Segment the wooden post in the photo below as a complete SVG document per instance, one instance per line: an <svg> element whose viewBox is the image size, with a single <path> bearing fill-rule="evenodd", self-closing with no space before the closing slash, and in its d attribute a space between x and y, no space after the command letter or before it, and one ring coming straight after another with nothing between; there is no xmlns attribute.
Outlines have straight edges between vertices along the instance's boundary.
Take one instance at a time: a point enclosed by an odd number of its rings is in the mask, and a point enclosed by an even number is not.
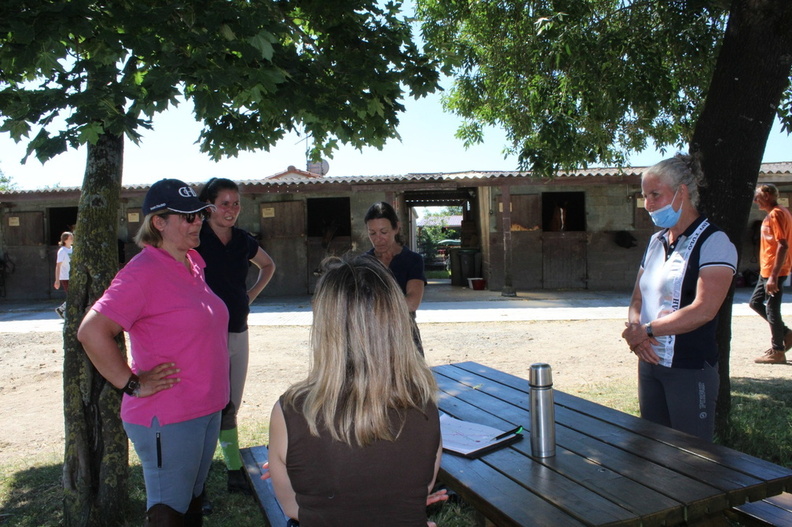
<svg viewBox="0 0 792 527"><path fill-rule="evenodd" d="M512 269L512 249L511 226L511 210L510 187L506 185L500 186L501 192L502 223L503 235L503 249L504 283L502 291L502 296L509 297L516 297L516 292L513 286Z"/></svg>

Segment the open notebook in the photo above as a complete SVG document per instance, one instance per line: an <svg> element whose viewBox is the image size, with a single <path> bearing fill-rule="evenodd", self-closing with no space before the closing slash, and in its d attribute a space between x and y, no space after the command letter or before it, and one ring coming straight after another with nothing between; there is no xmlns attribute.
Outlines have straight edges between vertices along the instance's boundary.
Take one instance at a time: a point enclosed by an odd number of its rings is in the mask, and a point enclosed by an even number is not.
<svg viewBox="0 0 792 527"><path fill-rule="evenodd" d="M443 449L448 452L470 458L474 458L496 449L506 446L522 439L522 427L518 427L512 430L506 431L480 424L456 419L446 414L441 414L440 420Z"/></svg>

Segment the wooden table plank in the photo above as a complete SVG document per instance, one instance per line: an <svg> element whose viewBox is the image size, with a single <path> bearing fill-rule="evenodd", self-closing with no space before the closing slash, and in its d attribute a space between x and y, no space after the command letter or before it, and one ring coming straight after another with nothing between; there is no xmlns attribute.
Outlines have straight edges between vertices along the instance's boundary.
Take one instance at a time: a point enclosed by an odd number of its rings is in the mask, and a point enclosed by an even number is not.
<svg viewBox="0 0 792 527"><path fill-rule="evenodd" d="M628 427L636 433L652 436L655 440L671 444L712 461L727 468L757 477L765 481L769 491L776 493L780 493L792 483L792 470L753 456L748 455L721 445L709 443L666 427L651 427L645 420L610 409L604 412L591 406L592 403L564 393L560 403L566 406L574 406L577 412L584 412L598 419L604 419L622 427Z"/></svg>
<svg viewBox="0 0 792 527"><path fill-rule="evenodd" d="M672 481L668 489L678 496L675 500L643 484L642 480L647 474L635 481L609 469L605 464L596 463L564 448L565 444L578 444L588 439L573 431L558 427L566 436L564 441L558 438L557 456L535 460L530 457L530 441L525 440L510 447L525 457L522 463L502 463L507 467L538 463L555 471L588 490L599 495L595 500L589 496L585 505L574 514L588 514L602 498L641 518L644 525L658 525L681 522L684 518L683 503L687 504L694 497L701 495L723 499L718 490L703 486L703 490L687 487L681 481ZM440 405L442 410L458 418L470 420L501 428L507 428L528 422L527 410L512 407L489 396L482 391L472 389L463 396L473 401L469 403L458 397L441 397ZM677 475L658 466L654 472L647 475L660 482L667 481ZM437 375L441 390L451 381L441 375ZM500 463L494 453L485 457L485 462ZM500 469L513 477L518 478L506 469ZM567 508L563 502L557 501L558 506ZM532 487L531 481L525 481L525 486ZM625 518L624 514L616 513L616 517ZM605 510L612 508L604 504Z"/></svg>
<svg viewBox="0 0 792 527"><path fill-rule="evenodd" d="M731 505L743 503L747 500L761 499L765 496L767 485L765 481L748 474L725 466L687 450L654 439L649 431L646 435L637 434L631 429L614 426L610 422L599 419L595 419L571 409L563 404L564 394L556 390L556 424L567 425L581 432L633 453L640 452L642 456L660 465L665 466L688 477L708 484L725 491ZM462 382L489 386L494 382L498 387L497 392L504 393L515 387L505 387L499 383L505 374L494 370L490 377L485 377L469 372L462 373ZM636 425L650 430L665 429L634 417ZM704 501L697 504L706 511L713 507L722 507L721 504ZM527 382L509 375L515 383L524 385L527 390ZM680 436L680 440L687 441L692 438L668 429ZM491 379L497 375L498 380Z"/></svg>
<svg viewBox="0 0 792 527"><path fill-rule="evenodd" d="M779 493L792 484L792 471L719 445L713 445L687 435L561 392L556 389L556 414L557 456L541 459L531 457L529 440L484 456L478 465L487 464L578 518L584 525L636 525L635 517L640 518L641 525L673 524L705 517L733 505ZM453 416L505 429L518 425L529 426L528 400L528 381L476 363L460 363L433 368L441 390L440 408Z"/></svg>
<svg viewBox="0 0 792 527"><path fill-rule="evenodd" d="M788 493L784 493L780 495L767 498L766 501L780 508L787 510L788 512L792 512L792 494Z"/></svg>
<svg viewBox="0 0 792 527"><path fill-rule="evenodd" d="M642 526L642 520L638 515L624 508L557 471L546 464L536 461L514 448L504 448L486 455L483 461L520 484L531 492L542 497L587 525L598 526L610 525L631 526ZM564 450L560 456L577 457L571 463L579 462L579 458Z"/></svg>
<svg viewBox="0 0 792 527"><path fill-rule="evenodd" d="M762 480L764 484L758 485L748 483L745 488L731 490L728 494L732 505L743 503L746 499L754 500L778 494L786 490L792 489L792 470L758 458L742 453L721 445L713 444L666 427L658 427L647 421L556 390L556 405L571 408L576 412L584 413L598 419L621 427L654 440L667 443L695 454L708 460L728 468ZM453 367L467 373L480 376L479 383L483 378L519 391L528 391L528 384L527 380L475 363L455 363Z"/></svg>
<svg viewBox="0 0 792 527"><path fill-rule="evenodd" d="M523 487L487 464L452 455L445 455L443 460L438 479L452 489L498 526L504 527L536 525L580 527L585 526L543 499L531 493L527 493ZM517 495L521 499L513 499Z"/></svg>
<svg viewBox="0 0 792 527"><path fill-rule="evenodd" d="M534 489L538 477L545 481L546 487L555 489L560 498L556 499L544 495L540 498L556 505L585 525L640 525L640 518L617 506L571 481L562 475L548 469L538 462L526 456L524 452L517 452L514 459L503 459L504 455L511 456L515 446L529 443L525 440L499 450L494 451L475 460L468 460L446 453L443 457L441 471L448 470L447 465L454 463L470 467L485 465L523 486L513 491L512 497L538 494ZM482 414L479 409L459 399L441 399L441 410L459 419L471 419ZM569 508L562 502L568 494L569 500L573 498L572 494L585 494L585 505ZM489 419L475 421L495 427L508 428L510 424L492 415ZM481 490L481 496L476 497L473 503L492 500L492 494L499 492L484 486ZM461 492L455 486L449 485L454 491ZM529 523L525 525L542 525L538 523Z"/></svg>
<svg viewBox="0 0 792 527"><path fill-rule="evenodd" d="M558 392L559 396L555 402L560 405L573 407L575 410L632 430L638 433L651 433L655 439L671 441L692 451L708 457L732 468L753 473L767 473L767 479L787 478L792 474L792 470L762 459L747 455L724 446L707 442L666 427L658 430L645 420L598 404L564 392ZM528 380L473 362L466 362L450 365L461 370L471 372L517 390L528 392Z"/></svg>
<svg viewBox="0 0 792 527"><path fill-rule="evenodd" d="M782 526L786 526L790 525L790 512L783 508L775 506L767 501L758 501L760 502L748 503L740 506L739 510L741 514L751 517L752 521L750 524L759 523L763 525ZM769 500L774 498L767 498Z"/></svg>
<svg viewBox="0 0 792 527"><path fill-rule="evenodd" d="M663 443L632 434L627 430L576 413L556 404L556 418L557 430L563 426L635 455L636 452L641 452L642 457L646 457L646 452L657 451L652 460L659 466L666 466L670 456L680 455L683 461L695 467L686 471L673 467L669 467L670 471L683 474L685 480L692 478L707 483L706 479L699 477L700 472L707 477L737 478L741 485L752 485L758 483L758 480L708 462L702 458L686 452L681 452ZM455 394L458 398L465 400L474 399L485 390L473 389L472 386L487 386L486 393L488 395L493 392L487 379L467 373L462 380L449 378L451 385L458 390ZM506 400L503 405L492 408L491 412L501 416L512 408ZM568 443L570 449L582 443L581 437L577 436ZM701 497L718 493L711 488L705 489ZM437 374L453 374L453 370L438 369ZM524 409L523 423L529 422L528 412ZM683 478L678 477L674 485L680 485ZM468 386L467 391L459 385L463 382ZM672 477L672 473L666 472L664 479ZM606 463L606 459L601 459L597 462ZM687 494L693 489L684 489ZM485 403L474 403L477 407ZM630 465L635 466L634 457ZM497 391L503 393L503 388Z"/></svg>
<svg viewBox="0 0 792 527"><path fill-rule="evenodd" d="M596 440L563 426L557 426L557 446L577 453L590 464L593 462L594 466L615 472L631 481L624 482L627 489L613 486L605 491L593 482L592 486L602 492L621 494L622 499L634 501L627 507L639 514L648 514L646 509L653 509L653 501L644 501L644 485L657 494L655 502L660 503L663 495L672 499L665 506L671 506L674 501L704 510L708 507L724 508L727 504L722 492L710 486L695 481L661 465L642 463L638 456ZM499 406L490 406L478 399L487 395L478 390L472 390L461 397L471 399L473 409L465 414L453 409L451 413L460 414L462 419L482 419L482 408L488 408L491 414L508 421L502 424L491 420L483 423L504 428L528 422L527 411L514 409L503 403ZM512 445L516 449L525 449L526 455L530 455L529 442L525 441L520 444ZM583 477L573 471L581 468L563 467L570 476ZM554 458L544 458L542 462L547 464L558 463ZM452 403L459 406L461 399L455 398ZM445 410L445 399L441 399L441 408ZM641 488L632 488L636 481Z"/></svg>

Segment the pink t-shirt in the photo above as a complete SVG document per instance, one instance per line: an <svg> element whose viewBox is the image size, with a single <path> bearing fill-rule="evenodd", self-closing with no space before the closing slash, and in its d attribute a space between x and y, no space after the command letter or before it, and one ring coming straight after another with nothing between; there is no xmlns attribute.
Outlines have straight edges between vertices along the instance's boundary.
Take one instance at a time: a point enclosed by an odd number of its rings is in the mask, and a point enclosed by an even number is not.
<svg viewBox="0 0 792 527"><path fill-rule="evenodd" d="M172 362L181 370L177 375L182 381L150 397L138 398L124 395L121 410L122 421L149 427L155 415L162 426L205 416L223 409L229 401L229 358L227 346L228 311L223 301L212 292L204 280L204 260L196 251L190 250L187 256L192 265L191 273L164 250L147 246L118 273L102 297L94 304L93 309L114 321L129 333L133 372L146 371L164 362Z"/></svg>

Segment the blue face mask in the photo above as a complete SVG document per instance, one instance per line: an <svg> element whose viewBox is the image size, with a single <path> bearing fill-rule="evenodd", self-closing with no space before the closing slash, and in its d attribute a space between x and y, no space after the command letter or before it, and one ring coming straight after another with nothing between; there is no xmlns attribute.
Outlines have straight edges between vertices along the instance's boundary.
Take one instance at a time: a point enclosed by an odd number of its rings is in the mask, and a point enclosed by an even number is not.
<svg viewBox="0 0 792 527"><path fill-rule="evenodd" d="M649 212L651 219L656 226L663 228L670 228L677 224L681 215L682 209L682 205L681 203L678 211L674 211L672 205L676 197L678 190L678 188L669 204L653 212Z"/></svg>

